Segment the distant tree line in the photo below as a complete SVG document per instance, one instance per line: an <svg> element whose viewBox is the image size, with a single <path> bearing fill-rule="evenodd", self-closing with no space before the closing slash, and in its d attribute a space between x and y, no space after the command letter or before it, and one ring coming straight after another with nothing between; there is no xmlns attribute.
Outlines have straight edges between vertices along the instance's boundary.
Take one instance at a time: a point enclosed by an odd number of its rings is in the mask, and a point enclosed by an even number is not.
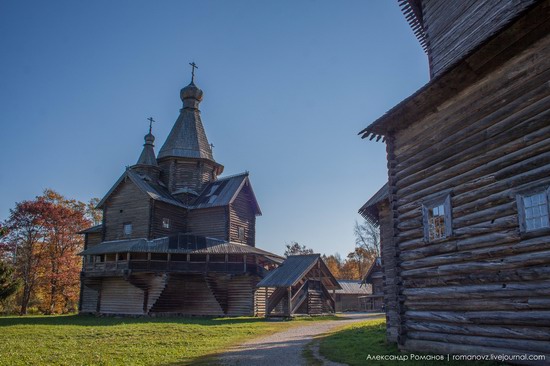
<svg viewBox="0 0 550 366"><path fill-rule="evenodd" d="M17 312L22 315L30 311L51 314L74 312L78 307L80 284L81 258L77 255L84 247L83 237L79 232L101 221L101 213L94 209L98 201L94 199L87 203L67 198L51 189L47 189L34 199L16 203L7 220L0 224L0 302L3 312Z"/></svg>
<svg viewBox="0 0 550 366"><path fill-rule="evenodd" d="M355 249L342 258L340 254L324 255L322 257L328 268L337 279L354 279L358 280L362 279L376 258L380 256L380 237L379 228L366 220L361 223L356 221L354 227L354 233L356 241ZM306 254L313 254L314 250L298 243L294 241L286 245L284 256Z"/></svg>

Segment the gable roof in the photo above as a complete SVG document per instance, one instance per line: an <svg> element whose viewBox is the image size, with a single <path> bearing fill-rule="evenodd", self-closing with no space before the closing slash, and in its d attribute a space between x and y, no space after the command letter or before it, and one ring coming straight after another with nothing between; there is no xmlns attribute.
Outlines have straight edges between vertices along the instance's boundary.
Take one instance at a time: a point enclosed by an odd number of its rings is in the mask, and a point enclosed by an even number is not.
<svg viewBox="0 0 550 366"><path fill-rule="evenodd" d="M358 211L365 219L376 225L379 225L379 216L378 212L377 205L385 200L389 199L389 190L388 183L385 183Z"/></svg>
<svg viewBox="0 0 550 366"><path fill-rule="evenodd" d="M256 215L262 215L261 210L258 203L249 180L249 172L239 174L222 178L208 184L191 207L191 209L199 209L223 206L226 206L234 202L238 195L244 187L248 187L252 198L253 209L254 209Z"/></svg>
<svg viewBox="0 0 550 366"><path fill-rule="evenodd" d="M341 288L337 281L321 258L320 254L309 254L307 255L295 255L287 257L285 261L276 269L268 273L268 275L257 284L257 287L289 287L295 285L320 261L321 269L328 278L330 283L327 289L337 289Z"/></svg>
<svg viewBox="0 0 550 366"><path fill-rule="evenodd" d="M172 196L165 187L161 186L159 182L154 182L148 177L139 174L129 169L127 169L96 206L98 208L102 208L105 203L123 181L128 178L144 193L154 200L162 201L171 204L181 207L188 208L183 203Z"/></svg>
<svg viewBox="0 0 550 366"><path fill-rule="evenodd" d="M93 226L83 230L77 233L80 234L97 233L101 233L102 231L103 226L102 224L98 224L98 225Z"/></svg>
<svg viewBox="0 0 550 366"><path fill-rule="evenodd" d="M362 283L371 283L373 278L379 278L383 277L382 269L382 265L381 258L377 257L373 263L372 263L363 280Z"/></svg>
<svg viewBox="0 0 550 366"><path fill-rule="evenodd" d="M335 291L338 294L353 294L368 295L372 294L372 289L370 285L366 285L358 280L338 280L338 282L341 287L342 288Z"/></svg>

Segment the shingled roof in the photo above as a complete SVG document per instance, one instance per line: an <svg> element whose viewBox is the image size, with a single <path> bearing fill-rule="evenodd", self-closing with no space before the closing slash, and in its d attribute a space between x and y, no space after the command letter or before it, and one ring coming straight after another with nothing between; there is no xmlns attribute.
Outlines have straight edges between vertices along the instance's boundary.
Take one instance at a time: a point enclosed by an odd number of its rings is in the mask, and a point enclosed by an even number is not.
<svg viewBox="0 0 550 366"><path fill-rule="evenodd" d="M184 104L176 121L164 144L161 148L158 155L158 159L170 157L205 159L215 162L212 153L212 149L207 138L202 122L198 105L202 99L203 92L192 82L182 90L180 95Z"/></svg>
<svg viewBox="0 0 550 366"><path fill-rule="evenodd" d="M318 262L320 262L321 270L328 279L329 285L325 284L326 289L337 289L341 288L337 281L328 268L322 260L319 254L310 254L306 255L298 255L290 256L276 269L272 271L263 279L257 284L257 287L288 287L293 286L299 282Z"/></svg>
<svg viewBox="0 0 550 366"><path fill-rule="evenodd" d="M283 258L273 253L254 247L245 244L229 242L218 239L206 237L201 237L202 239L199 244L181 246L176 239L175 245L171 245L174 243L173 238L182 237L196 237L193 235L180 234L171 236L149 240L144 238L119 240L103 242L79 253L81 255L95 255L113 253L141 252L148 253L167 253L212 254L255 254L262 255L274 262L279 263L283 262Z"/></svg>
<svg viewBox="0 0 550 366"><path fill-rule="evenodd" d="M249 173L245 172L237 175L225 177L208 184L193 204L192 209L198 209L223 206L227 206L233 202L244 186L248 187L251 195L252 201L256 215L261 215L261 210L258 203L249 181Z"/></svg>
<svg viewBox="0 0 550 366"><path fill-rule="evenodd" d="M378 213L377 204L389 198L389 192L388 183L386 183L360 208L358 212L367 220L374 224L379 225L379 217Z"/></svg>
<svg viewBox="0 0 550 366"><path fill-rule="evenodd" d="M127 169L98 204L96 208L102 208L105 203L118 186L126 179L130 179L140 190L151 198L155 200L161 201L182 207L188 207L172 196L165 187L161 186L159 182L155 182L150 178L139 174L129 169Z"/></svg>

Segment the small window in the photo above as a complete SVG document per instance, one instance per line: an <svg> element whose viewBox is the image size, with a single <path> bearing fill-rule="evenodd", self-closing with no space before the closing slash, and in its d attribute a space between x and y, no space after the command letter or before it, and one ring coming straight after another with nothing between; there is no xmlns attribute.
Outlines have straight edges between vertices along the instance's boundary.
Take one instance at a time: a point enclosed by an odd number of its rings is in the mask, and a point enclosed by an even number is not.
<svg viewBox="0 0 550 366"><path fill-rule="evenodd" d="M520 227L522 232L528 232L550 227L549 214L548 195L547 190L541 190L517 196L518 209L520 220Z"/></svg>
<svg viewBox="0 0 550 366"><path fill-rule="evenodd" d="M445 195L447 196L427 202L423 206L424 236L426 241L434 241L452 236L451 205L450 195Z"/></svg>
<svg viewBox="0 0 550 366"><path fill-rule="evenodd" d="M243 241L244 241L245 237L245 231L244 227L240 226L238 226L238 240Z"/></svg>
<svg viewBox="0 0 550 366"><path fill-rule="evenodd" d="M162 221L162 227L165 229L169 229L170 227L170 219L168 218L163 218Z"/></svg>
<svg viewBox="0 0 550 366"><path fill-rule="evenodd" d="M130 223L124 223L123 226L123 231L124 235L128 236L132 234L132 224Z"/></svg>

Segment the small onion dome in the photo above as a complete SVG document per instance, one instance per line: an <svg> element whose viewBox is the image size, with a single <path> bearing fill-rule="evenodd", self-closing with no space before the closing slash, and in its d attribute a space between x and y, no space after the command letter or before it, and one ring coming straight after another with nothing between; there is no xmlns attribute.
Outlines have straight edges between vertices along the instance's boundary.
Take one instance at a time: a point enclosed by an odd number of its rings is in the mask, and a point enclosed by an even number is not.
<svg viewBox="0 0 550 366"><path fill-rule="evenodd" d="M194 82L191 82L190 84L180 90L180 97L183 102L186 99L195 99L199 101L201 101L203 96L203 91L194 84Z"/></svg>
<svg viewBox="0 0 550 366"><path fill-rule="evenodd" d="M153 145L155 138L153 134L152 133L148 133L148 134L144 136L145 143Z"/></svg>

